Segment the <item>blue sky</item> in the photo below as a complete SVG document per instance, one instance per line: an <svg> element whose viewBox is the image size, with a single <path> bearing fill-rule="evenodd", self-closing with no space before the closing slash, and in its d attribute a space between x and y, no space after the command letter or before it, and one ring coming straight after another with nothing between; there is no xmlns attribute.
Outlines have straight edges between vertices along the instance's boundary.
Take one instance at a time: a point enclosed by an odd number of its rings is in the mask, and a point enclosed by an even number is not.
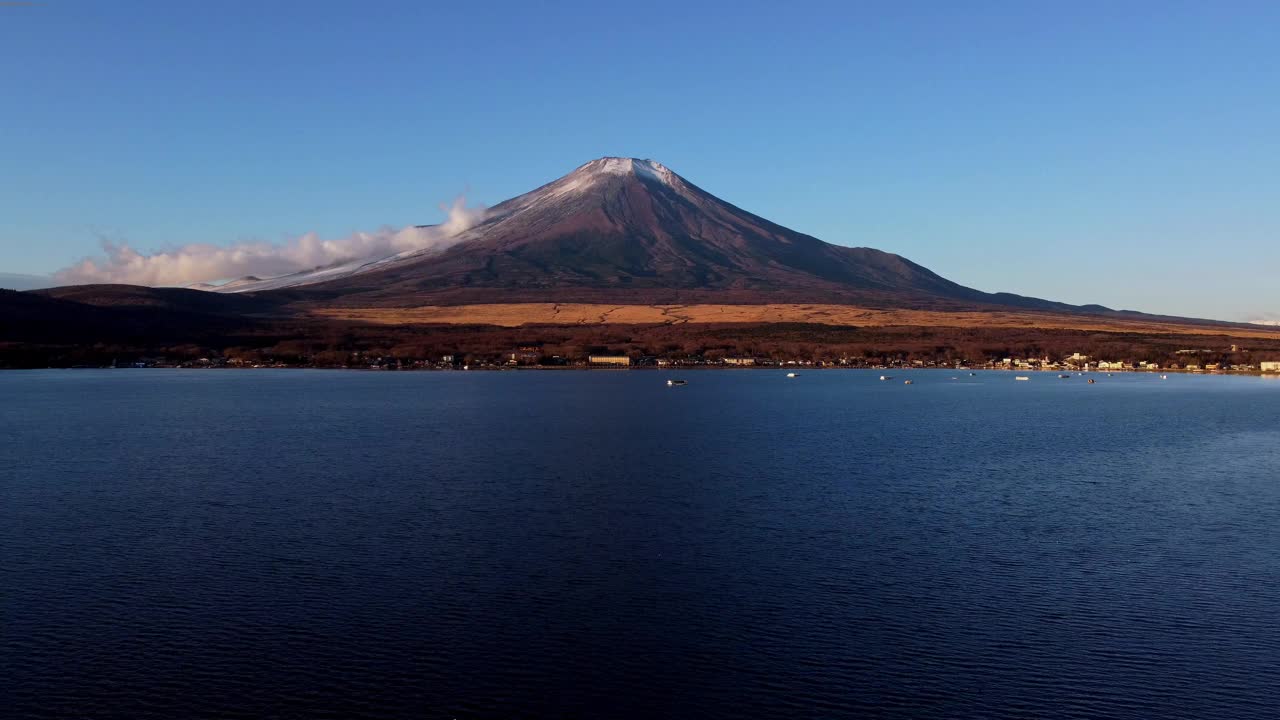
<svg viewBox="0 0 1280 720"><path fill-rule="evenodd" d="M48 273L98 253L103 238L147 252L192 243L281 242L311 231L324 238L441 219L439 205L465 191L472 203L495 204L605 154L653 158L730 202L831 242L893 250L969 286L1124 308L1233 320L1280 314L1280 3L942 3L671 3L169 2L44 2L0 9L0 168L0 273Z"/></svg>

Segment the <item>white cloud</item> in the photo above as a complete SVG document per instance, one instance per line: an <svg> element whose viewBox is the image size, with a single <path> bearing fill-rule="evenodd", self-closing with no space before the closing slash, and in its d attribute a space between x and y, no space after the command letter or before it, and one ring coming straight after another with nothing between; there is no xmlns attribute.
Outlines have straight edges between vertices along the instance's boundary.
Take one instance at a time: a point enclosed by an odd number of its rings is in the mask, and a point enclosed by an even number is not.
<svg viewBox="0 0 1280 720"><path fill-rule="evenodd" d="M457 235L483 219L485 208L467 208L463 197L459 197L449 206L440 206L447 216L442 224L423 227L385 228L372 232L358 232L341 239L323 240L314 233L308 233L284 243L251 242L231 245L191 244L150 254L140 252L125 243L103 242L105 257L87 258L54 274L54 279L60 284L118 283L154 286L183 286L201 282L214 282L247 276L272 277L358 259L376 259L408 251L446 247L456 242Z"/></svg>

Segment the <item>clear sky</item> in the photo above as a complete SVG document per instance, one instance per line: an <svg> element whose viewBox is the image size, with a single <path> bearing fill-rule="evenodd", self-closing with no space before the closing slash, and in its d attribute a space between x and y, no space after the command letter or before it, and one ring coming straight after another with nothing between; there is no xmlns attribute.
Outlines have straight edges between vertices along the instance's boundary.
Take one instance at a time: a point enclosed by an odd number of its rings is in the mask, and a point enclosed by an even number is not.
<svg viewBox="0 0 1280 720"><path fill-rule="evenodd" d="M439 205L465 191L471 203L495 204L605 154L653 158L733 204L827 241L895 251L963 284L1072 302L1225 319L1280 318L1280 3L1270 2L684 2L240 2L42 1L0 9L0 273L49 274L99 250L104 238L146 252L193 243L284 242L309 231L333 239L356 231L440 221Z"/></svg>

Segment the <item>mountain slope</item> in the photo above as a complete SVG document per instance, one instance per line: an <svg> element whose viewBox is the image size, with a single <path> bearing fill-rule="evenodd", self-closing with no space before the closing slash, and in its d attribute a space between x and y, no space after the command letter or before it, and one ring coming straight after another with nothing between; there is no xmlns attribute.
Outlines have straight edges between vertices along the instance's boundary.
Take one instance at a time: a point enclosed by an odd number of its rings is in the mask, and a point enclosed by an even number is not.
<svg viewBox="0 0 1280 720"><path fill-rule="evenodd" d="M65 286L31 291L27 294L102 308L146 308L201 315L236 316L270 311L276 305L270 299L259 295L222 294L208 292L191 288L171 288L110 284Z"/></svg>
<svg viewBox="0 0 1280 720"><path fill-rule="evenodd" d="M978 304L1049 309L1072 309L1066 305L1008 295L991 295L956 284L900 256L873 249L833 245L776 224L720 200L654 161L626 158L603 158L587 163L562 178L493 207L482 222L457 236L452 247L419 252L357 266L354 272L336 277L330 271L312 282L292 282L313 299L346 305L408 306L434 302L539 301L646 302L847 302L879 307L958 307ZM251 284L244 289L269 289Z"/></svg>
<svg viewBox="0 0 1280 720"><path fill-rule="evenodd" d="M75 286L50 290L19 292L0 289L0 343L61 343L86 346L95 343L142 343L160 345L203 341L213 338L252 333L262 322L245 314L249 309L262 310L262 301L252 298L228 298L195 291L112 285L108 286Z"/></svg>

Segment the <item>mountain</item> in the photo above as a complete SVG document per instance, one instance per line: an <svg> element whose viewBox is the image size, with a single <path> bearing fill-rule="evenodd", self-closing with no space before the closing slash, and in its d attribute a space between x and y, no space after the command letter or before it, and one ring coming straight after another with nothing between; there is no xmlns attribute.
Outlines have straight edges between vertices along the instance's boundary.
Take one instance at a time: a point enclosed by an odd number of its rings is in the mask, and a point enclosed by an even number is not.
<svg viewBox="0 0 1280 720"><path fill-rule="evenodd" d="M786 228L719 199L654 161L603 157L533 191L504 201L461 232L430 229L431 247L384 257L354 258L311 270L273 278L246 277L219 287L157 288L120 285L73 286L23 292L0 291L0 367L99 365L123 358L153 355L183 360L215 356L274 363L348 366L387 361L425 363L446 355L507 363L513 346L544 345L550 357L578 363L597 350L641 356L727 354L803 357L910 357L937 362L1079 352L1110 358L1145 357L1178 363L1180 348L1247 346L1261 358L1280 351L1280 330L1077 306L967 288L897 255L874 249L839 246Z"/></svg>
<svg viewBox="0 0 1280 720"><path fill-rule="evenodd" d="M273 309L276 303L269 297L257 294L247 295L211 293L192 288L171 288L110 284L65 286L31 291L23 295L38 296L101 308L145 308L197 316L239 316L267 312Z"/></svg>
<svg viewBox="0 0 1280 720"><path fill-rule="evenodd" d="M0 346L39 343L51 343L87 348L95 343L165 345L208 341L214 338L237 337L255 332L262 324L257 314L270 308L268 301L251 297L230 297L191 290L112 285L68 287L24 292L0 290Z"/></svg>
<svg viewBox="0 0 1280 720"><path fill-rule="evenodd" d="M329 304L392 307L422 305L521 301L663 303L712 302L740 303L821 302L928 309L960 309L977 305L1072 311L1072 306L1008 294L989 294L962 286L900 256L874 249L839 246L786 228L719 199L654 160L606 157L584 164L564 177L491 208L481 222L450 239L450 244L382 259L368 259L267 280L247 279L219 288L224 291L255 292L289 289L299 297Z"/></svg>

